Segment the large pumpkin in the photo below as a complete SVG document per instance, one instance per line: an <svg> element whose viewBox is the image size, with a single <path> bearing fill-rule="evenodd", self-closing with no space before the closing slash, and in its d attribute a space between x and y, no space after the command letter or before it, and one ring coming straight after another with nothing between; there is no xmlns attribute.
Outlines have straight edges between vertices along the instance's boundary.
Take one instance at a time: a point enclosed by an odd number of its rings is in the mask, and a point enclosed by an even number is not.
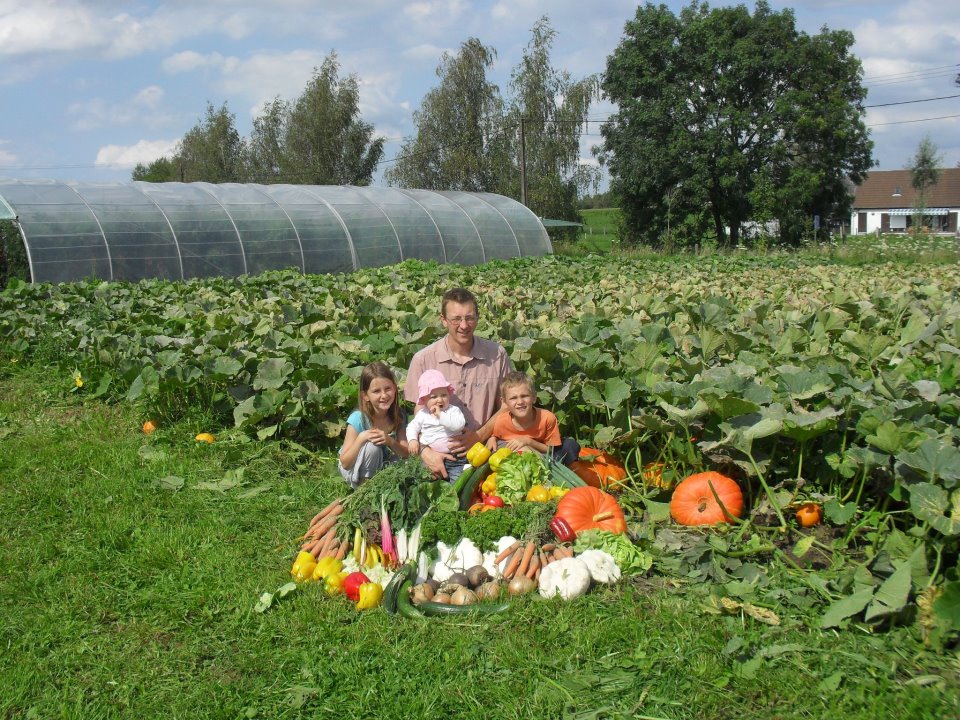
<svg viewBox="0 0 960 720"><path fill-rule="evenodd" d="M582 448L579 454L579 459L570 465L570 469L590 486L604 490L615 491L620 488L627 474L624 465L603 451L591 448Z"/></svg>
<svg viewBox="0 0 960 720"><path fill-rule="evenodd" d="M739 518L743 511L743 495L737 483L732 479L717 472L710 471L694 474L684 479L675 489L670 504L671 515L676 522L685 525L711 525L729 521L724 509L734 517ZM723 509L717 501L718 497L722 503Z"/></svg>
<svg viewBox="0 0 960 720"><path fill-rule="evenodd" d="M595 529L606 530L615 533L622 533L626 531L626 524L623 512L614 497L590 485L571 489L559 500L555 516L564 519L575 533L586 530Z"/></svg>

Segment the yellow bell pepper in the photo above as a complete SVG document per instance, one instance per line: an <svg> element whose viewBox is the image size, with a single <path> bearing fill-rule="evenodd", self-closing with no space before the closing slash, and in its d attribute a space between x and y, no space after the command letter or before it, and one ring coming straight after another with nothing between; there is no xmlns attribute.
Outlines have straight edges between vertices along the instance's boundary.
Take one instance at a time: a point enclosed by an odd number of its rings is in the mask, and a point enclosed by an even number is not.
<svg viewBox="0 0 960 720"><path fill-rule="evenodd" d="M331 597L345 593L344 592L344 583L346 578L350 572L342 571L328 575L325 580L324 589L326 594Z"/></svg>
<svg viewBox="0 0 960 720"><path fill-rule="evenodd" d="M473 467L478 468L482 466L491 456L490 450L482 442L477 442L469 449L466 456L467 460Z"/></svg>
<svg viewBox="0 0 960 720"><path fill-rule="evenodd" d="M492 472L497 472L500 464L505 458L512 454L512 450L506 447L499 449L489 457L488 462Z"/></svg>
<svg viewBox="0 0 960 720"><path fill-rule="evenodd" d="M557 485L556 485L549 488L549 495L550 499L562 498L568 491L569 493L569 488Z"/></svg>
<svg viewBox="0 0 960 720"><path fill-rule="evenodd" d="M316 561L310 553L301 551L298 555L291 569L291 574L296 582L304 582L312 580L313 573L317 565Z"/></svg>
<svg viewBox="0 0 960 720"><path fill-rule="evenodd" d="M312 576L313 580L318 581L325 580L329 575L338 573L342 570L343 562L331 556L327 556L320 559L317 563Z"/></svg>
<svg viewBox="0 0 960 720"><path fill-rule="evenodd" d="M526 496L526 500L532 502L547 502L550 498L550 492L545 486L538 484L531 487Z"/></svg>
<svg viewBox="0 0 960 720"><path fill-rule="evenodd" d="M367 582L359 586L359 598L356 606L358 610L365 610L374 608L380 604L383 596L383 588L379 583L373 582Z"/></svg>
<svg viewBox="0 0 960 720"><path fill-rule="evenodd" d="M482 493L489 495L495 493L497 488L496 473L492 473L482 482L481 489Z"/></svg>

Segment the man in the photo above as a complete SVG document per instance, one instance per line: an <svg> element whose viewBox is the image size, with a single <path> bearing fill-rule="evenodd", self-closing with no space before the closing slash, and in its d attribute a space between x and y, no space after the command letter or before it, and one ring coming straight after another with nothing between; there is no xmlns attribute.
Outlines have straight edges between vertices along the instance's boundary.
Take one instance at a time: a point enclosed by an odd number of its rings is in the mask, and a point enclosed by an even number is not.
<svg viewBox="0 0 960 720"><path fill-rule="evenodd" d="M405 398L414 404L418 404L418 381L421 374L428 369L439 370L454 388L450 401L462 409L467 425L461 435L449 438L449 453L439 453L428 447L421 450L421 461L437 476L447 478L444 460L462 457L475 442L484 442L490 437L495 418L501 409L499 386L500 380L513 369L505 349L496 342L476 337L474 333L480 316L475 295L463 288L455 288L445 293L442 299L440 320L447 332L445 336L417 352L412 359L404 386Z"/></svg>

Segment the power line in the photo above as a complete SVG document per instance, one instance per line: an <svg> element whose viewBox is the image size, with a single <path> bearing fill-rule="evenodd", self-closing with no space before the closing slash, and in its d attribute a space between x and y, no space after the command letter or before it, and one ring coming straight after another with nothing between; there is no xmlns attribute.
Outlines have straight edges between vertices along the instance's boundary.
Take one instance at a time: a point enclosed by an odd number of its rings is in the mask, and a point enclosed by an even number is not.
<svg viewBox="0 0 960 720"><path fill-rule="evenodd" d="M954 115L941 116L935 117L918 119L901 121L894 121L890 122L869 124L867 127L876 127L880 126L904 124L923 122L945 119L948 119L960 117L959 113Z"/></svg>
<svg viewBox="0 0 960 720"><path fill-rule="evenodd" d="M955 98L960 97L960 94L953 95L906 101L895 102L864 106L864 108L875 108L909 104Z"/></svg>

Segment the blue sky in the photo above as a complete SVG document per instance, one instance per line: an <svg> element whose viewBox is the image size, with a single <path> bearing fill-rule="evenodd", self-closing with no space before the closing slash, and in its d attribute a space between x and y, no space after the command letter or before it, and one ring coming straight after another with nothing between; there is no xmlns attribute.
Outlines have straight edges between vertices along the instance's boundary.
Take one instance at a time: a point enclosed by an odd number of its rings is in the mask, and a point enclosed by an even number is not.
<svg viewBox="0 0 960 720"><path fill-rule="evenodd" d="M0 176L111 181L128 181L134 164L171 154L179 138L202 118L208 101L219 107L224 101L235 115L238 130L245 136L264 103L278 96L291 100L300 94L314 69L331 50L338 52L342 75L355 74L361 83L361 113L388 141L382 169L398 152L401 139L414 131L412 116L424 94L437 84L436 70L443 51L454 52L470 36L497 50L498 60L492 78L504 92L536 20L546 14L557 32L551 63L578 78L601 71L639 3L616 0L509 0L504 2L369 0L253 0L90 1L64 0L0 0L0 85L6 100L0 119ZM939 147L945 168L960 164L960 96L960 88L953 82L960 70L960 18L955 3L941 0L799 0L793 3L770 2L774 9L792 8L799 29L813 35L823 27L851 30L856 38L854 53L862 60L869 107L866 120L875 142L874 157L879 169L905 168L925 134ZM589 147L599 142L598 126L591 125L583 143L582 162L594 163ZM603 119L612 108L599 102L590 118ZM687 3L671 0L667 4L676 12Z"/></svg>

